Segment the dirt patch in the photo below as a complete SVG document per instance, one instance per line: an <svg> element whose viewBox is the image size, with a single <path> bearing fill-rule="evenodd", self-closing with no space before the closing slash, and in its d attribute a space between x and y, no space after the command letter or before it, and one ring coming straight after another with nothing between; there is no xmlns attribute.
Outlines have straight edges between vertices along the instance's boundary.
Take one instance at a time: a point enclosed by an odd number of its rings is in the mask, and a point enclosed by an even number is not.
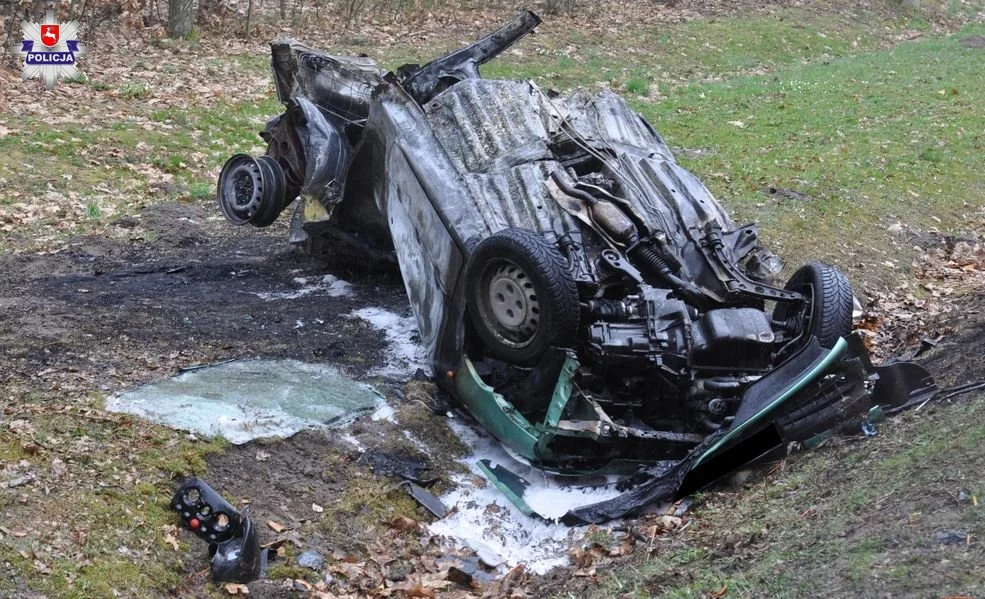
<svg viewBox="0 0 985 599"><path fill-rule="evenodd" d="M976 381L985 378L985 294L979 294L964 296L957 302L954 312L940 318L936 325L937 330L945 331L937 347L926 355L920 362L934 374L942 387L951 387Z"/></svg>
<svg viewBox="0 0 985 599"><path fill-rule="evenodd" d="M434 519L431 514L411 498L402 482L409 476L437 494L447 490L450 475L462 469L455 460L463 455L464 447L433 412L419 403L403 402L390 417L364 418L345 430L303 432L283 441L250 443L228 449L208 460L208 477L235 505L248 508L260 531L261 543L284 541L283 550L272 560L267 579L249 583L251 595L263 597L294 596L293 580L302 579L338 593L354 592L365 594L387 587L392 589L439 571L438 560L457 559L457 555L430 542L422 527ZM191 553L186 559L187 592L205 592L206 581L192 572L202 566L201 558ZM296 557L304 551L314 551L325 558L327 566L315 572L298 566ZM437 403L435 396L413 381L396 395L416 398L415 402Z"/></svg>
<svg viewBox="0 0 985 599"><path fill-rule="evenodd" d="M104 374L98 388L108 392L173 371L178 367L244 357L263 356L338 363L357 376L379 360L383 336L360 319L346 317L354 308L373 305L402 314L409 310L399 278L385 275L360 276L340 298L317 292L283 295L329 276L341 279L354 275L347 267L338 268L290 249L282 239L249 231L216 232L216 226L206 221L200 206L166 205L145 212L140 218L142 230L135 242L83 237L70 242L66 251L44 255L24 254L0 257L0 307L4 316L0 329L0 345L11 379L49 368L61 372L82 369Z"/></svg>
<svg viewBox="0 0 985 599"><path fill-rule="evenodd" d="M791 200L803 202L809 202L813 199L809 195L795 190L779 187L768 187L760 190L762 194L775 198L775 201L786 200Z"/></svg>
<svg viewBox="0 0 985 599"><path fill-rule="evenodd" d="M964 38L960 42L963 47L968 48L981 49L985 49L985 36L976 35Z"/></svg>

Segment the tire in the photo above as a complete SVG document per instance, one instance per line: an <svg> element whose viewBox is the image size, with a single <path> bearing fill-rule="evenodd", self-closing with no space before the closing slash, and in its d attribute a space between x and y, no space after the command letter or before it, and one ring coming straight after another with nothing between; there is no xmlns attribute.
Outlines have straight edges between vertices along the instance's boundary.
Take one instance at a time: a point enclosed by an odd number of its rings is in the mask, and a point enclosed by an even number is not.
<svg viewBox="0 0 985 599"><path fill-rule="evenodd" d="M832 266L820 263L809 263L796 271L786 285L785 289L802 293L811 298L811 306L807 313L806 329L809 334L817 337L822 347L831 349L840 338L847 337L852 330L853 292L850 284L845 275ZM777 305L773 315L774 320L785 320L792 316L793 305L788 302L782 302Z"/></svg>
<svg viewBox="0 0 985 599"><path fill-rule="evenodd" d="M497 358L519 365L534 365L548 348L554 346L570 346L576 338L579 315L577 288L564 258L558 249L541 235L527 229L509 228L498 232L480 242L475 248L466 268L466 292L467 310L478 337L487 350Z"/></svg>

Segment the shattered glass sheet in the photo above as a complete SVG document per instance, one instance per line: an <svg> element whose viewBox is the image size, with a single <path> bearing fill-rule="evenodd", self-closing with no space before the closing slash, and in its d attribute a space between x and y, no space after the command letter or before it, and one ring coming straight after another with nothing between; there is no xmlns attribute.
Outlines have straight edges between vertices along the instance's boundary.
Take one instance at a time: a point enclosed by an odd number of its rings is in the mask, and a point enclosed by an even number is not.
<svg viewBox="0 0 985 599"><path fill-rule="evenodd" d="M352 380L331 366L306 363L294 360L235 361L198 369L109 398L105 406L110 411L130 413L158 423L209 436L220 436L237 445L262 437L288 437L305 428L343 426L359 416L385 405L383 396L371 386Z"/></svg>

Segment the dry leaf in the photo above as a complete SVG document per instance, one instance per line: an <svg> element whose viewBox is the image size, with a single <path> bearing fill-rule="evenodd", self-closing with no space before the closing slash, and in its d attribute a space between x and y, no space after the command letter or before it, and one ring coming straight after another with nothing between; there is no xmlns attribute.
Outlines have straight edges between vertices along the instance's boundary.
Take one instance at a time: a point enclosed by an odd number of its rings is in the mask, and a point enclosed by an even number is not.
<svg viewBox="0 0 985 599"><path fill-rule="evenodd" d="M249 595L249 590L247 586L243 584L228 583L223 587L228 594L233 595Z"/></svg>
<svg viewBox="0 0 985 599"><path fill-rule="evenodd" d="M33 564L35 569L42 574L50 574L52 571L51 567L39 560L35 559Z"/></svg>
<svg viewBox="0 0 985 599"><path fill-rule="evenodd" d="M166 525L162 527L164 531L164 540L172 547L174 551L180 551L180 545L177 536L178 528L174 525Z"/></svg>
<svg viewBox="0 0 985 599"><path fill-rule="evenodd" d="M280 533L288 529L284 526L272 520L267 520L267 526L277 533Z"/></svg>
<svg viewBox="0 0 985 599"><path fill-rule="evenodd" d="M416 531L419 527L419 522L413 519L402 516L394 519L389 523L390 527L403 532Z"/></svg>
<svg viewBox="0 0 985 599"><path fill-rule="evenodd" d="M426 588L420 585L417 585L405 591L408 597L419 598L425 598L432 599L436 596L433 589Z"/></svg>

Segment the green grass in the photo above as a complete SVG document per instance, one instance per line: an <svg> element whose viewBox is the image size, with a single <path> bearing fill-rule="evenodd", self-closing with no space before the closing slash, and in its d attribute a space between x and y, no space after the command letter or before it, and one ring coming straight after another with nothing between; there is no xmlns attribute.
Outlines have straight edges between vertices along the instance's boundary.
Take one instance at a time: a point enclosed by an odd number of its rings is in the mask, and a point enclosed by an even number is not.
<svg viewBox="0 0 985 599"><path fill-rule="evenodd" d="M220 103L212 107L189 109L147 109L140 107L128 111L128 117L111 122L49 125L35 116L23 119L16 134L0 138L0 209L20 202L33 201L37 190L49 190L79 199L62 204L57 211L23 225L0 239L0 249L14 245L26 250L38 241L38 231L52 231L53 225L74 233L90 232L91 228L140 211L150 203L163 200L206 201L211 199L214 189L214 172L235 151L263 152L263 143L258 134L269 117L279 112L282 107L274 97L258 103ZM149 184L171 176L169 198L152 194ZM45 168L25 169L24 164L44 164ZM129 100L140 104L136 95Z"/></svg>
<svg viewBox="0 0 985 599"><path fill-rule="evenodd" d="M482 68L486 77L519 77L532 79L544 85L563 89L587 85L637 80L653 81L666 88L700 80L716 80L728 75L767 71L817 60L827 60L869 52L886 44L889 36L899 30L925 23L916 17L902 17L897 21L887 22L869 13L821 15L801 9L783 9L772 15L760 15L734 19L698 19L676 27L648 26L588 34L575 31L561 37L547 24L543 28L548 39L535 38L519 44L520 55L507 54ZM426 60L430 57L419 52L415 60Z"/></svg>
<svg viewBox="0 0 985 599"><path fill-rule="evenodd" d="M120 96L125 99L144 99L150 95L150 89L145 83L137 81L131 81L123 84L119 90Z"/></svg>
<svg viewBox="0 0 985 599"><path fill-rule="evenodd" d="M700 495L690 531L670 540L670 548L642 561L619 567L608 575L596 597L635 591L639 597L682 597L706 595L727 587L730 596L816 596L843 597L864 595L913 596L980 594L985 587L985 575L974 565L985 556L982 545L942 550L933 535L942 530L960 529L975 535L985 532L985 503L956 502L958 488L979 498L985 489L985 456L979 451L985 435L985 396L886 423L876 438L839 449L817 450L788 460L787 473L761 482L745 493Z"/></svg>
<svg viewBox="0 0 985 599"><path fill-rule="evenodd" d="M647 95L649 88L649 81L645 77L638 75L633 75L625 82L625 89L627 93L634 95Z"/></svg>
<svg viewBox="0 0 985 599"><path fill-rule="evenodd" d="M740 221L756 221L783 256L801 261L815 255L850 268L870 255L867 272L879 271L891 241L885 227L899 220L917 229L961 229L969 211L985 205L985 183L980 176L985 163L985 138L981 126L980 107L985 94L985 80L980 75L982 52L961 47L958 38L985 31L981 25L966 28L960 36L907 43L891 50L782 68L767 75L732 77L720 82L690 85L672 91L662 103L637 105L673 146L714 150L705 158L681 161L699 175ZM773 200L760 192L765 187L791 188L812 198L807 202Z"/></svg>
<svg viewBox="0 0 985 599"><path fill-rule="evenodd" d="M45 500L30 503L33 522L57 522L59 527L48 532L37 531L41 539L56 540L55 547L42 552L37 540L7 535L0 538L0 554L32 588L61 597L151 596L177 586L183 556L164 543L162 526L174 524L174 514L169 508L172 478L176 475L204 474L206 457L227 447L223 440L190 442L183 433L122 417L119 422L79 417L82 412L91 413L100 402L96 397L87 403L53 413L45 411L31 415L30 422L36 430L32 440L42 447L65 447L66 439L88 439L99 451L62 454L71 476L85 476L85 482L73 478L48 489ZM51 467L45 453L24 454L22 440L3 432L0 436L0 455L6 463L27 459L34 468L44 471ZM6 525L20 529L38 526L29 522L5 520ZM64 542L72 533L85 535L67 547ZM9 580L0 578L0 595L15 591L4 586ZM13 494L5 489L0 492L0 505ZM51 569L39 576L38 561ZM15 413L24 404L16 403Z"/></svg>

